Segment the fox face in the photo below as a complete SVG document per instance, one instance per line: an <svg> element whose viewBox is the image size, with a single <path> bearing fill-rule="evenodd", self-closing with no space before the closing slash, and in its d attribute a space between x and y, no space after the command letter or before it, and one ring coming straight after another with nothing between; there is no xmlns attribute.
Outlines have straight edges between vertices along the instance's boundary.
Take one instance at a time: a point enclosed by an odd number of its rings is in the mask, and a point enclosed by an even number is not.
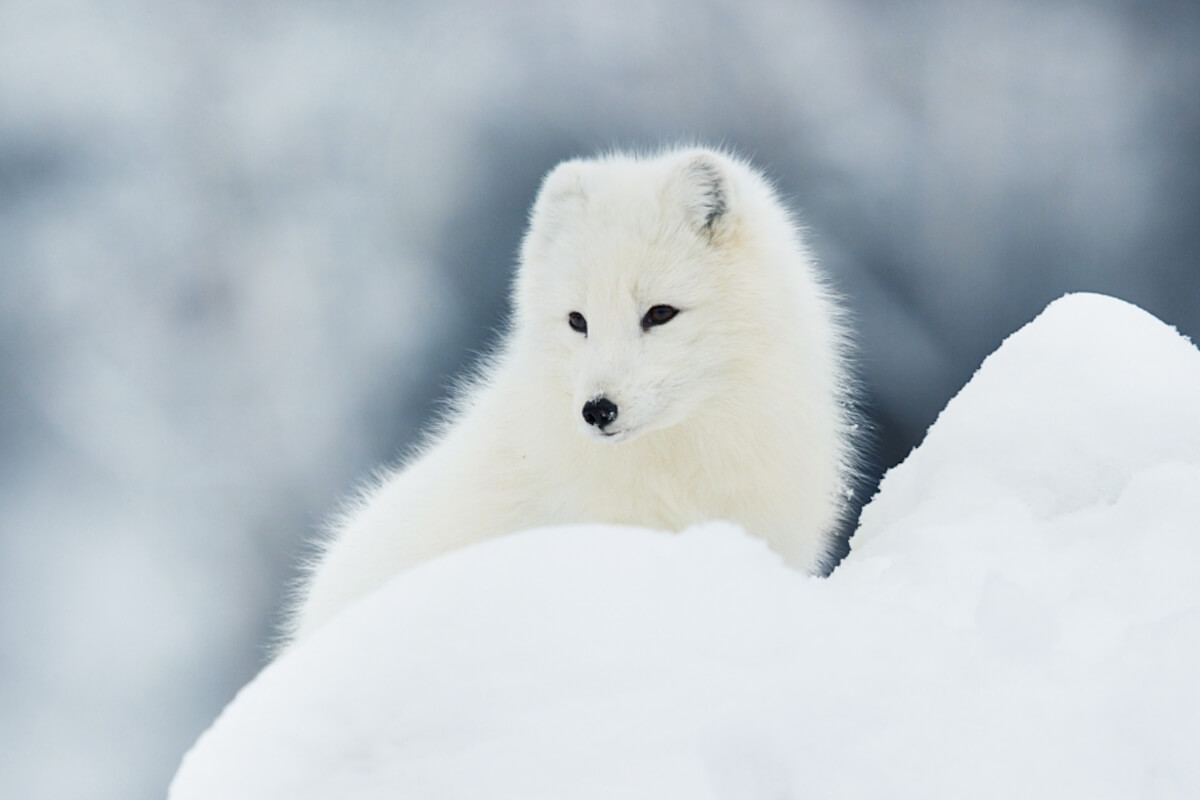
<svg viewBox="0 0 1200 800"><path fill-rule="evenodd" d="M650 305L634 296L622 298L625 302L607 304L594 297L580 307L595 309L591 323L583 312L571 311L565 321L577 338L569 346L571 353L568 371L572 379L571 394L584 434L615 443L647 431L671 426L685 419L703 399L699 395L703 380L693 380L684 358L688 342L695 339L694 324L700 310L694 306L684 309L665 303ZM675 321L675 330L662 330Z"/></svg>
<svg viewBox="0 0 1200 800"><path fill-rule="evenodd" d="M723 346L730 321L745 316L732 310L741 281L728 279L733 266L725 248L736 220L730 205L732 191L718 154L699 151L682 154L671 161L567 162L548 175L537 200L523 250L516 292L517 323L525 327L546 361L546 369L569 402L564 408L584 435L613 444L677 424L717 402L737 356Z"/></svg>

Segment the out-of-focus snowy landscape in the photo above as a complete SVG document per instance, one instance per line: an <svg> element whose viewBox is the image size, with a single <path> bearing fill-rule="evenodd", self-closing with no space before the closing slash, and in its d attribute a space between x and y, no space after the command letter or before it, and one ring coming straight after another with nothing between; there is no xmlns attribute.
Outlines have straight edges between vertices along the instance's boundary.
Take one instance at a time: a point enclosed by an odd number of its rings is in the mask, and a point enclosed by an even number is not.
<svg viewBox="0 0 1200 800"><path fill-rule="evenodd" d="M1154 318L1113 298L1077 294L1060 300L988 358L906 461L886 475L840 568L824 580L799 575L738 529L717 522L676 534L597 526L526 531L459 551L402 574L284 654L247 687L186 758L171 793L172 800L320 800L327 797L552 798L792 798L811 797L1182 798L1200 795L1200 694L1194 680L1200 669L1200 419L1200 351Z"/></svg>
<svg viewBox="0 0 1200 800"><path fill-rule="evenodd" d="M185 2L10 0L0 5L0 716L0 797L157 799L190 744L265 661L265 645L306 537L352 483L411 443L450 381L498 326L523 220L541 175L564 156L691 137L737 148L770 173L810 226L813 246L856 314L869 415L879 431L872 475L900 461L987 354L1062 292L1090 289L1123 298L1200 339L1200 7L1190 3L874 2L553 3ZM1119 442L1117 421L1093 436Z"/></svg>

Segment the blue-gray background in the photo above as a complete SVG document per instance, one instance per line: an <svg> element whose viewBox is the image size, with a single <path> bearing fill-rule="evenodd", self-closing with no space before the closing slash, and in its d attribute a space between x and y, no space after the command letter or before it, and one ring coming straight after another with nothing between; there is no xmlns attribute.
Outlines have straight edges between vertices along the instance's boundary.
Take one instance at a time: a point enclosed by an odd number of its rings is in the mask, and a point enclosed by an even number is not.
<svg viewBox="0 0 1200 800"><path fill-rule="evenodd" d="M450 380L497 327L525 214L541 175L560 158L612 146L695 140L730 145L767 168L812 228L812 243L856 314L869 410L880 434L873 473L899 461L987 352L1065 290L1103 291L1136 302L1195 338L1200 334L1200 5L1188 2L881 2L877 0L460 3L6 0L0 4L0 797L157 799L187 746L257 668L304 537L354 481L412 441Z"/></svg>

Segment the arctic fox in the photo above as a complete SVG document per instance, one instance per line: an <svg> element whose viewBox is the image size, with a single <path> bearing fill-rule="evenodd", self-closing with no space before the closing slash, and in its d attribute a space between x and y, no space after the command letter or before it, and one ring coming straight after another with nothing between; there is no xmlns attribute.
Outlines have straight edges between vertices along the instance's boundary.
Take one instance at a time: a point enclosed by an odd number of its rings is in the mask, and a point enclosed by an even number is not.
<svg viewBox="0 0 1200 800"><path fill-rule="evenodd" d="M458 398L456 411L421 453L362 493L334 526L309 574L289 634L302 639L349 603L416 563L481 540L537 526L589 522L629 524L675 530L712 518L737 522L800 569L819 574L840 512L852 463L844 333L839 309L819 276L796 225L766 181L745 163L727 154L701 149L674 149L652 157L619 154L561 163L545 178L533 208L516 275L511 326L497 354Z"/></svg>

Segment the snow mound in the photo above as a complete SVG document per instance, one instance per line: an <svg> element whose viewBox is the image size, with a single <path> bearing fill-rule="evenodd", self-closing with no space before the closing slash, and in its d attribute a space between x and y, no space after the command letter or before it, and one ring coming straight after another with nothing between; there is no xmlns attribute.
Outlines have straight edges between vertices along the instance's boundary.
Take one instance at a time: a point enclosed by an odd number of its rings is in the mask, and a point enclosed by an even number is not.
<svg viewBox="0 0 1200 800"><path fill-rule="evenodd" d="M242 692L184 759L170 798L770 798L807 796L1056 797L1200 797L1200 579L1200 353L1171 329L1134 307L1109 298L1074 294L1055 303L990 357L867 507L851 554L830 579L807 579L787 569L765 546L729 524L712 523L675 535L639 529L586 526L529 531L469 548L407 572L268 667Z"/></svg>
<svg viewBox="0 0 1200 800"><path fill-rule="evenodd" d="M1136 474L1166 462L1194 463L1200 448L1200 382L1197 378L1197 350L1188 340L1138 307L1101 295L1073 293L1051 304L1034 322L1009 337L943 411L922 444L901 467L890 471L858 535L859 542L896 515L910 513L937 493L945 502L955 495L974 507L982 497L1021 501L1040 517L1049 517L1098 504L1113 504ZM944 502L931 505L952 509Z"/></svg>

